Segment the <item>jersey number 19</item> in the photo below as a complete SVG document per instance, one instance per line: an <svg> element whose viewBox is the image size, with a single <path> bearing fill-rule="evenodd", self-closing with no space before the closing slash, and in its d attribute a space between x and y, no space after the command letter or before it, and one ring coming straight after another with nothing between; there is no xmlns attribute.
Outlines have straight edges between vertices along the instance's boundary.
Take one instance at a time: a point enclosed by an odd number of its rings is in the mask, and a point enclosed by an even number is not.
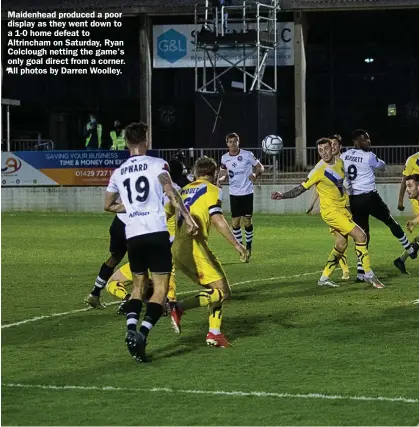
<svg viewBox="0 0 419 427"><path fill-rule="evenodd" d="M124 187L127 189L128 199L131 204L133 203L133 193L138 195L135 196L135 200L142 203L146 201L149 195L150 189L149 183L148 179L144 176L140 176L135 182L135 191L132 191L131 186L131 179L129 178L125 179L123 182Z"/></svg>

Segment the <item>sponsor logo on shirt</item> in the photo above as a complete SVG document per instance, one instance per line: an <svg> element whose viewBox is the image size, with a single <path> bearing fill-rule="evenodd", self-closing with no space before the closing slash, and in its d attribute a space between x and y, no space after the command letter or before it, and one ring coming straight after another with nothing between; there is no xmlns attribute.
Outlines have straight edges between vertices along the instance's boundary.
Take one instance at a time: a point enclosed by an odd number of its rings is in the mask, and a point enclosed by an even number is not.
<svg viewBox="0 0 419 427"><path fill-rule="evenodd" d="M151 213L147 212L140 212L136 211L134 212L129 214L130 219L131 218L141 216L147 216Z"/></svg>

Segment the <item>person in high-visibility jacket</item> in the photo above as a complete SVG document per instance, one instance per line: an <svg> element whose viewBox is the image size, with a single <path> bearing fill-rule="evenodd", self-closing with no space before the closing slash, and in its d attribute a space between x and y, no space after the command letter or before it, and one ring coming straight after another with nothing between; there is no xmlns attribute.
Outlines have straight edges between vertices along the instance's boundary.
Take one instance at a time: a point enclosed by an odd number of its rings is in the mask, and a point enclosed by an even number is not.
<svg viewBox="0 0 419 427"><path fill-rule="evenodd" d="M121 124L119 120L114 121L114 130L110 131L110 135L112 142L111 150L123 150L126 148L125 133L125 129L122 129Z"/></svg>
<svg viewBox="0 0 419 427"><path fill-rule="evenodd" d="M85 148L94 150L102 148L102 125L98 123L96 118L94 114L90 114L89 118L89 122L87 124L85 128Z"/></svg>

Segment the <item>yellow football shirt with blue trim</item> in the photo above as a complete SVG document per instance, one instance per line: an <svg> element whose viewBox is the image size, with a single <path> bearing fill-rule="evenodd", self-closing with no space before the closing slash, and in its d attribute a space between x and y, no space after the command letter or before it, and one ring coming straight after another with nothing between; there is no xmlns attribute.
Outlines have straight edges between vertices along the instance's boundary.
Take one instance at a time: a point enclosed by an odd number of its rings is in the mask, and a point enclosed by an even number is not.
<svg viewBox="0 0 419 427"><path fill-rule="evenodd" d="M406 162L405 167L403 171L403 176L407 176L415 174L419 174L419 152L418 152L408 158Z"/></svg>
<svg viewBox="0 0 419 427"><path fill-rule="evenodd" d="M408 158L406 162L405 167L403 171L403 176L407 177L407 176L415 174L419 174L419 152L418 152ZM411 203L413 208L413 211L415 215L419 215L419 201L414 199L411 199Z"/></svg>
<svg viewBox="0 0 419 427"><path fill-rule="evenodd" d="M316 185L320 200L320 210L323 211L334 210L346 207L347 201L343 186L345 176L344 171L344 162L340 159L336 159L333 165L320 160L309 174L305 182L302 184L304 188L308 190L314 185Z"/></svg>
<svg viewBox="0 0 419 427"><path fill-rule="evenodd" d="M209 235L211 224L211 216L217 214L221 214L222 210L221 206L222 202L222 190L208 181L204 180L197 180L180 189L180 194L186 207L199 227L198 237L200 236L207 240ZM188 238L192 237L188 233L182 216L177 218L176 225L176 239Z"/></svg>

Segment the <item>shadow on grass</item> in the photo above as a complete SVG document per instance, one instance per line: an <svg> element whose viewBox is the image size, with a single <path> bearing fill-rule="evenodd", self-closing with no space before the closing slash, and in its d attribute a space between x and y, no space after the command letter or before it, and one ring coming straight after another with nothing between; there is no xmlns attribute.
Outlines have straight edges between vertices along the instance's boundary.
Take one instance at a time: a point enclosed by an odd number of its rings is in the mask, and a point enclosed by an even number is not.
<svg viewBox="0 0 419 427"><path fill-rule="evenodd" d="M393 340L393 334L396 333L406 332L413 343L419 339L419 307L413 305L411 301L406 301L405 305L368 313L357 312L355 316L349 316L345 315L340 317L333 322L336 326L331 333L326 336L329 340L338 342L359 341L360 338L373 338L376 336L389 336L389 340ZM351 328L351 333L348 333L348 328Z"/></svg>

